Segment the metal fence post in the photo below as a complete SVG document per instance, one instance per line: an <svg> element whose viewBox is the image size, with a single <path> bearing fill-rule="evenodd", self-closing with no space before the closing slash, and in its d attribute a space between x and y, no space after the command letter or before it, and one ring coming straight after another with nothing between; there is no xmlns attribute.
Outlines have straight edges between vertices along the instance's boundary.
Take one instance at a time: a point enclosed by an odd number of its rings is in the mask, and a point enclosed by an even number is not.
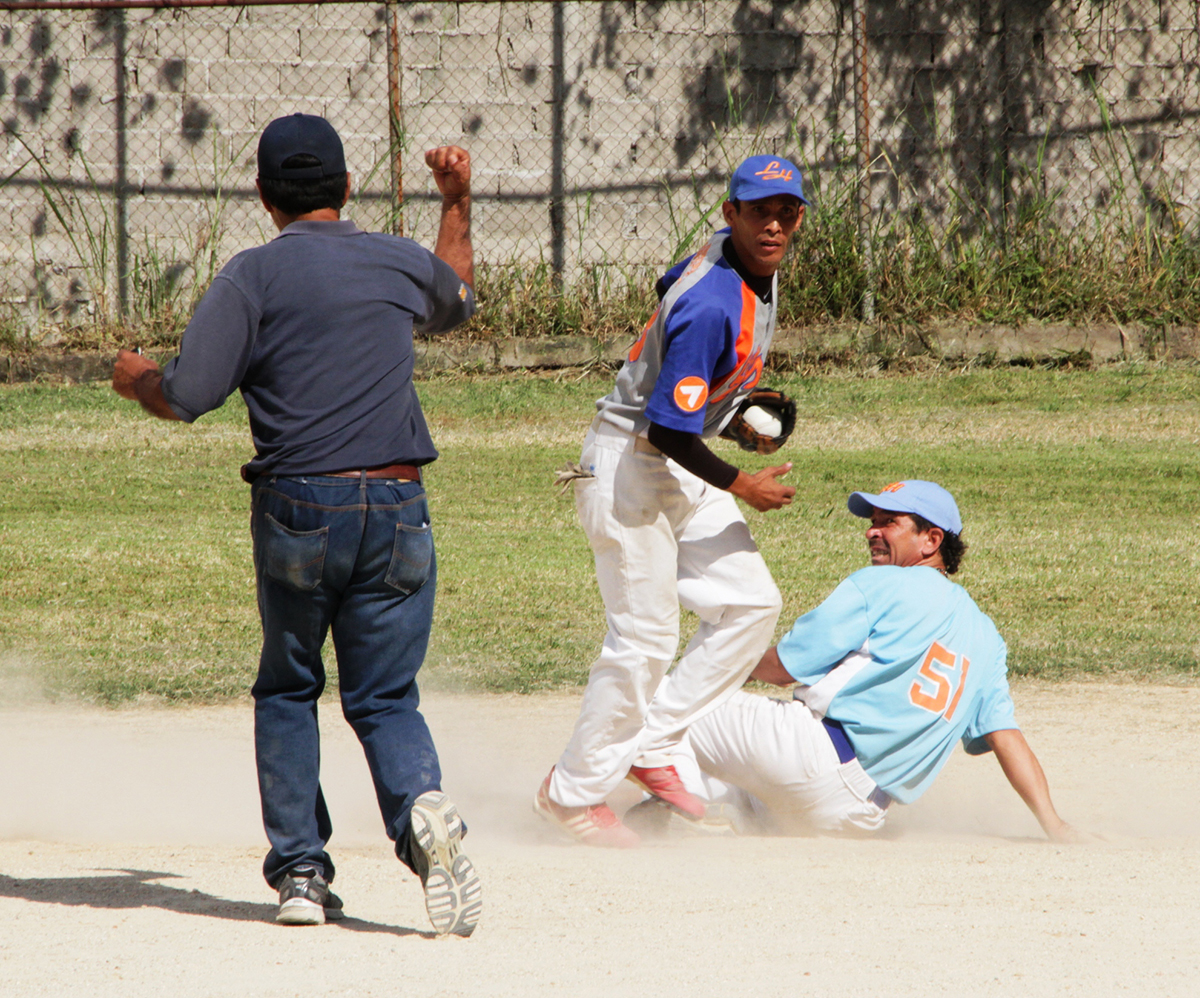
<svg viewBox="0 0 1200 998"><path fill-rule="evenodd" d="M872 322L875 318L875 296L872 248L870 238L870 121L869 86L867 64L867 6L864 0L852 0L851 6L854 72L855 127L857 151L857 234L865 281L861 307L861 321Z"/></svg>
<svg viewBox="0 0 1200 998"><path fill-rule="evenodd" d="M565 112L566 91L565 74L564 2L556 0L553 4L552 38L551 123L551 184L549 213L551 243L552 280L556 289L562 289L565 262L565 191L564 172Z"/></svg>
<svg viewBox="0 0 1200 998"><path fill-rule="evenodd" d="M127 85L126 72L127 42L125 10L117 10L113 13L115 76L115 168L114 185L116 274L118 318L122 323L128 320L129 295L128 185Z"/></svg>
<svg viewBox="0 0 1200 998"><path fill-rule="evenodd" d="M401 84L401 70L398 13L398 4L392 1L388 6L388 68L390 145L392 177L393 208L392 231L399 236L404 236L403 191L403 135Z"/></svg>

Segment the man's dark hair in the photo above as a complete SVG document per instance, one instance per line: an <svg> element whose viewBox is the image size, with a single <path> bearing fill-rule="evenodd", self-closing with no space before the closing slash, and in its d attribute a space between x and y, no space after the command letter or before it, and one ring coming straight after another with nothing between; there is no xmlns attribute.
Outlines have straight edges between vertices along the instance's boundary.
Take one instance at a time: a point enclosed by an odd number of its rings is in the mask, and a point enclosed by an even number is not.
<svg viewBox="0 0 1200 998"><path fill-rule="evenodd" d="M263 196L268 203L285 214L295 216L326 208L341 209L344 203L346 180L346 171L329 176L312 179L280 179L258 178ZM300 153L289 157L281 163L284 168L293 169L320 166L320 160L310 154Z"/></svg>
<svg viewBox="0 0 1200 998"><path fill-rule="evenodd" d="M952 575L957 572L967 547L960 534L943 529L943 539L939 548L947 575ZM920 534L926 533L935 525L918 514L910 513L916 532Z"/></svg>

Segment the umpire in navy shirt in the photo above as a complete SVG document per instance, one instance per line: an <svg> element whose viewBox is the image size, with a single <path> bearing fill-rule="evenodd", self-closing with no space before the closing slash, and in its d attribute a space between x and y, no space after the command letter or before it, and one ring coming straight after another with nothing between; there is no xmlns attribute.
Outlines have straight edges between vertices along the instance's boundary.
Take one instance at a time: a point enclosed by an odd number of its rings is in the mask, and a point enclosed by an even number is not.
<svg viewBox="0 0 1200 998"><path fill-rule="evenodd" d="M427 652L437 569L421 468L437 458L413 384L413 332L436 333L458 326L473 314L473 256L470 238L470 160L466 151L450 145L425 154L442 197L440 228L433 254L409 239L361 231L339 215L351 191L341 141L333 127L321 117L296 114L270 122L258 145L258 191L280 235L232 258L205 293L183 335L180 354L163 369L136 352L119 352L113 389L161 418L191 422L240 389L246 402L256 455L241 471L251 485L252 531L263 648L254 688L256 756L265 827L271 847L263 868L267 880L280 894L279 923L316 924L342 916L342 902L328 889L336 870L325 848L332 829L320 786L317 704L326 680L320 649L332 628L343 712L363 745L387 831L399 856L422 880L430 919L438 933L470 934L479 918L481 890L473 866L461 849L462 821L441 788L438 755L419 707L416 675Z"/></svg>

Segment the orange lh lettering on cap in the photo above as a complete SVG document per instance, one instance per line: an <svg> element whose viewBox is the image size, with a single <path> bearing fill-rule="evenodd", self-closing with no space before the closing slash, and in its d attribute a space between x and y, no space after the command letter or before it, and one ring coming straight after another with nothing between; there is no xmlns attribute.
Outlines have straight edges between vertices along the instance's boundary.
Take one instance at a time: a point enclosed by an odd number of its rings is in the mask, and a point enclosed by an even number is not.
<svg viewBox="0 0 1200 998"><path fill-rule="evenodd" d="M698 411L705 403L708 397L708 385L702 378L695 376L689 376L680 380L674 388L674 400L677 406L684 411L690 413Z"/></svg>
<svg viewBox="0 0 1200 998"><path fill-rule="evenodd" d="M895 482L886 486L879 491L882 493L892 493L897 492L903 488L905 483L903 482Z"/></svg>
<svg viewBox="0 0 1200 998"><path fill-rule="evenodd" d="M783 168L779 161L771 161L762 171L756 171L754 175L761 177L766 180L774 180L779 179L790 182L793 175L791 169Z"/></svg>

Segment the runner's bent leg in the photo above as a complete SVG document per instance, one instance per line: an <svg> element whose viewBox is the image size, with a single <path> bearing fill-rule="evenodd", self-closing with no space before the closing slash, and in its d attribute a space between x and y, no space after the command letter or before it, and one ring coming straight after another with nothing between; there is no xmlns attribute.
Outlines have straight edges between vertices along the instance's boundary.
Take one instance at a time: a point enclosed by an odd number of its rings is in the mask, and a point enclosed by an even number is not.
<svg viewBox="0 0 1200 998"><path fill-rule="evenodd" d="M654 697L639 746L635 764L648 767L670 765L670 758L689 726L725 701L739 689L770 644L782 603L778 590L731 494L706 485L703 497L679 537L678 590L681 604L699 615L701 623L664 688ZM675 474L695 478L675 464Z"/></svg>
<svg viewBox="0 0 1200 998"><path fill-rule="evenodd" d="M873 787L856 760L842 764L821 720L802 701L783 701L739 691L721 706L690 726L686 743L702 774L738 787L762 802L776 831L793 832L803 829L826 831L875 830L882 826L885 812L863 799L862 781Z"/></svg>

